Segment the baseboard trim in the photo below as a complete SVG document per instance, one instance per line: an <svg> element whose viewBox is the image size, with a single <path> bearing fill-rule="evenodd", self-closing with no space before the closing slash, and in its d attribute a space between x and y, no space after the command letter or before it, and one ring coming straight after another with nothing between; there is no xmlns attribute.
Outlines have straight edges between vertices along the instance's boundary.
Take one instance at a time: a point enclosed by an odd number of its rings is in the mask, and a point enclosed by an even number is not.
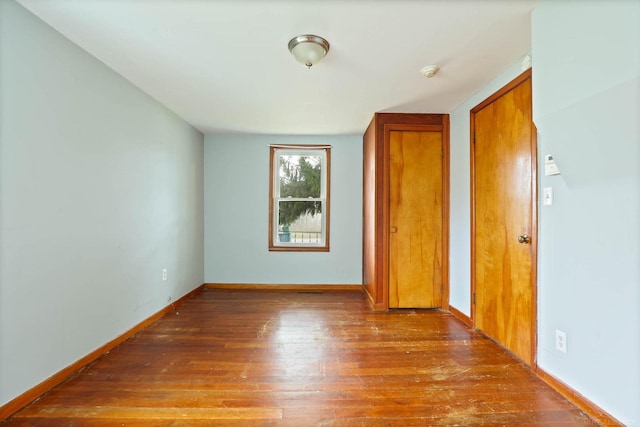
<svg viewBox="0 0 640 427"><path fill-rule="evenodd" d="M246 290L268 290L289 291L293 291L297 292L304 291L322 292L327 291L339 291L362 292L362 285L358 284L338 284L334 285L324 284L271 284L249 283L205 283L203 287L210 289Z"/></svg>
<svg viewBox="0 0 640 427"><path fill-rule="evenodd" d="M95 361L156 321L160 318L200 292L205 288L214 289L282 290L291 291L340 291L363 292L362 285L358 284L349 285L281 284L213 283L206 283L199 286L173 303L168 305L122 334L73 363L0 407L0 422L5 420L38 398L64 381L78 371ZM539 378L582 410L598 423L608 426L625 426L621 422L557 378L538 367L534 372ZM455 317L466 325L472 327L472 319L453 306L449 306L449 312Z"/></svg>
<svg viewBox="0 0 640 427"><path fill-rule="evenodd" d="M624 424L589 400L560 380L538 367L535 373L539 378L554 389L579 408L595 421L604 426L624 426Z"/></svg>
<svg viewBox="0 0 640 427"><path fill-rule="evenodd" d="M624 424L573 389L569 386L542 369L537 364L531 367L534 374L544 382L558 392L564 397L580 409L591 418L598 423L605 426L624 426ZM456 318L470 328L474 328L472 319L453 306L449 306L449 312ZM483 331L478 330L497 344L504 348L501 343L486 335Z"/></svg>
<svg viewBox="0 0 640 427"><path fill-rule="evenodd" d="M28 405L52 389L83 368L95 361L159 319L163 316L177 307L190 298L202 291L204 284L198 287L136 325L121 335L108 342L70 365L54 374L50 377L0 407L0 423Z"/></svg>
<svg viewBox="0 0 640 427"><path fill-rule="evenodd" d="M449 311L452 315L463 323L470 328L473 328L473 323L470 317L466 315L462 312L453 306L449 305L448 309Z"/></svg>

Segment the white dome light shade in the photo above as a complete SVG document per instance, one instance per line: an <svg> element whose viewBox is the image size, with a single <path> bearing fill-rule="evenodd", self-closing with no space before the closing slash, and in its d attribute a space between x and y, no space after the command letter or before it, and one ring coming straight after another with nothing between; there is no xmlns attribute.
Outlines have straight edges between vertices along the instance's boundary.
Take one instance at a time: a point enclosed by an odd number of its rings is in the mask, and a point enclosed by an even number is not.
<svg viewBox="0 0 640 427"><path fill-rule="evenodd" d="M296 60L309 68L317 63L328 53L330 45L327 40L319 36L313 35L302 35L292 38L288 45L289 50Z"/></svg>

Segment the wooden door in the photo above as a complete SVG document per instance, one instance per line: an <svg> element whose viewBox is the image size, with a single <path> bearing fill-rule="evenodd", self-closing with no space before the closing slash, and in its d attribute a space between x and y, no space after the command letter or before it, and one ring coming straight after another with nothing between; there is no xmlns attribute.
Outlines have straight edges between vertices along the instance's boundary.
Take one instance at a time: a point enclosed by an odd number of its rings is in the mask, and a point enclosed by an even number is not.
<svg viewBox="0 0 640 427"><path fill-rule="evenodd" d="M390 160L389 217L389 308L425 308L440 307L442 303L443 181L443 132L409 131L391 131L389 135Z"/></svg>
<svg viewBox="0 0 640 427"><path fill-rule="evenodd" d="M536 320L535 305L536 213L536 135L532 120L531 71L525 73L474 109L471 116L472 140L472 288L473 296L472 315L475 325L502 344L531 366L535 364L535 336Z"/></svg>

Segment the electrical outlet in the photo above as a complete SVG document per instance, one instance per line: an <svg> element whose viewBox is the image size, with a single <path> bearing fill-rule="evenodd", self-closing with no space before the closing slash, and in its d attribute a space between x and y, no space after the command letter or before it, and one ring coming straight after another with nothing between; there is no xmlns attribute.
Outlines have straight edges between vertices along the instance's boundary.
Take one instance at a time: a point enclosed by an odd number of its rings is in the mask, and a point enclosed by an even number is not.
<svg viewBox="0 0 640 427"><path fill-rule="evenodd" d="M556 349L564 353L567 353L567 337L566 332L558 330L556 330L556 336L555 334L556 342Z"/></svg>
<svg viewBox="0 0 640 427"><path fill-rule="evenodd" d="M165 281L167 280L168 275L168 271L166 268L162 270L162 280Z"/></svg>

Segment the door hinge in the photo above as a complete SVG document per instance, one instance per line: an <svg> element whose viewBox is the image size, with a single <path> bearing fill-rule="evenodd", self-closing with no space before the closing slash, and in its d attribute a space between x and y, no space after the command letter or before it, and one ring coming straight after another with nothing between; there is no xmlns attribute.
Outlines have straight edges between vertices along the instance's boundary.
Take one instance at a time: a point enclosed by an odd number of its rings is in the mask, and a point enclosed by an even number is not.
<svg viewBox="0 0 640 427"><path fill-rule="evenodd" d="M475 131L472 138L472 141L475 145L476 140L476 136Z"/></svg>
<svg viewBox="0 0 640 427"><path fill-rule="evenodd" d="M473 293L472 296L473 303L475 306L476 302L476 293Z"/></svg>
<svg viewBox="0 0 640 427"><path fill-rule="evenodd" d="M444 149L441 149L441 158L445 157L444 156Z"/></svg>

